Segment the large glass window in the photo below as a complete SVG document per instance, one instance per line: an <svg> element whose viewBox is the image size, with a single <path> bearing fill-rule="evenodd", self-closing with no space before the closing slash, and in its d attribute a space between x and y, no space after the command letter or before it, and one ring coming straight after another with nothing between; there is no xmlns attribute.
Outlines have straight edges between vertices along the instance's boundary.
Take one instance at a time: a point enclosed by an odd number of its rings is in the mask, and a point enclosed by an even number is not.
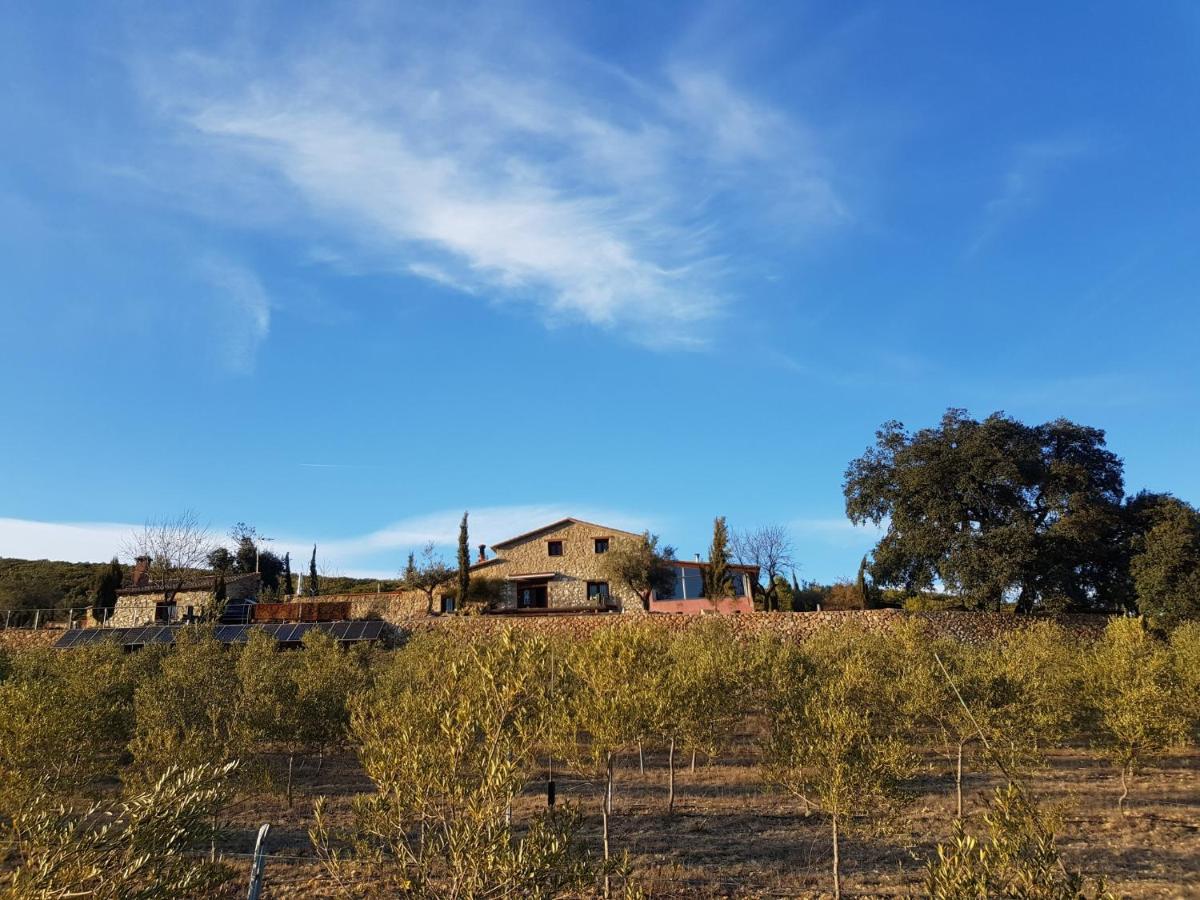
<svg viewBox="0 0 1200 900"><path fill-rule="evenodd" d="M731 596L736 597L742 597L747 596L746 585L746 577L744 573L734 572L729 575L732 589Z"/></svg>
<svg viewBox="0 0 1200 900"><path fill-rule="evenodd" d="M691 566L675 566L674 571L674 585L669 595L662 596L658 599L670 600L691 599L703 598L704 594L702 573L700 568Z"/></svg>

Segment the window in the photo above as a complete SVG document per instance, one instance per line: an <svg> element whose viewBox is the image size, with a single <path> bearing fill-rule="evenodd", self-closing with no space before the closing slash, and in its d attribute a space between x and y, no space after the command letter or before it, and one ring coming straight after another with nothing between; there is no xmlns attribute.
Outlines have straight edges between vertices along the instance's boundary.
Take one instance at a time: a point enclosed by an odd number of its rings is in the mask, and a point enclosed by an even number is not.
<svg viewBox="0 0 1200 900"><path fill-rule="evenodd" d="M559 557L563 556L564 548L564 544L562 540L552 540L547 542L548 551L548 555L552 557Z"/></svg>
<svg viewBox="0 0 1200 900"><path fill-rule="evenodd" d="M519 609L547 608L548 604L548 592L546 582L519 586L517 590L517 605Z"/></svg>
<svg viewBox="0 0 1200 900"><path fill-rule="evenodd" d="M589 600L594 602L599 606L609 606L610 598L609 586L607 582L587 582L587 596Z"/></svg>
<svg viewBox="0 0 1200 900"><path fill-rule="evenodd" d="M746 586L746 577L744 573L736 572L730 573L731 593L731 597L742 597L747 596Z"/></svg>
<svg viewBox="0 0 1200 900"><path fill-rule="evenodd" d="M674 586L669 595L660 597L660 599L671 599L675 600L688 599L698 599L704 597L702 570L698 567L692 566L677 566L674 570L675 579Z"/></svg>
<svg viewBox="0 0 1200 900"><path fill-rule="evenodd" d="M594 538L595 554L602 554L607 552L609 548L609 538Z"/></svg>

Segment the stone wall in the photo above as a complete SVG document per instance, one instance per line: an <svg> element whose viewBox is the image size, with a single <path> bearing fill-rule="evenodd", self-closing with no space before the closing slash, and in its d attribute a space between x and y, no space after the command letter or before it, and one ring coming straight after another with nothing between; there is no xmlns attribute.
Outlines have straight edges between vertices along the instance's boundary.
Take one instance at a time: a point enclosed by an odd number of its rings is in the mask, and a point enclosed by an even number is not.
<svg viewBox="0 0 1200 900"><path fill-rule="evenodd" d="M916 613L887 609L812 612L808 613L772 613L758 612L721 617L737 636L749 637L772 634L789 639L802 640L822 630L851 624L873 633L882 633L911 618L926 622L934 635L972 643L981 643L1041 621L1046 617L1025 617L1004 613L955 612L948 611ZM672 632L679 632L697 625L709 617L678 614L650 614L633 617L612 613L592 615L530 615L512 616L494 615L415 617L407 621L393 620L400 640L412 633L449 630L467 636L498 634L508 628L583 639L600 628L636 627L647 622ZM1109 617L1101 615L1063 615L1052 619L1081 637L1094 638L1100 635Z"/></svg>
<svg viewBox="0 0 1200 900"><path fill-rule="evenodd" d="M497 558L472 568L472 577L504 579L512 576L552 572L556 575L547 583L547 602L549 608L584 608L597 605L587 597L587 581L608 581L611 601L626 610L637 611L641 609L641 601L634 593L618 584L610 582L602 570L603 554L595 553L595 538L609 538L611 548L621 542L640 540L637 535L589 523L567 522L556 528L537 532L519 543L496 548ZM501 607L516 607L516 586L510 582L506 586ZM547 546L549 541L563 541L563 556L549 556Z"/></svg>
<svg viewBox="0 0 1200 900"><path fill-rule="evenodd" d="M427 599L421 591L392 591L375 593L320 595L317 599L321 601L342 601L350 603L350 619L381 619L391 622L402 622L426 615Z"/></svg>
<svg viewBox="0 0 1200 900"><path fill-rule="evenodd" d="M0 629L0 649L19 651L39 647L51 647L63 633L63 628L23 629L13 628L11 629Z"/></svg>

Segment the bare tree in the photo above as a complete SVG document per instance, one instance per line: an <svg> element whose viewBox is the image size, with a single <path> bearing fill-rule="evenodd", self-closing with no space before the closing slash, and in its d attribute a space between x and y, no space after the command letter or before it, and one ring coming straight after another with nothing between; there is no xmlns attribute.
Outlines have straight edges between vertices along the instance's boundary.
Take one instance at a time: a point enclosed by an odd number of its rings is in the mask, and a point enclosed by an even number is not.
<svg viewBox="0 0 1200 900"><path fill-rule="evenodd" d="M208 527L201 524L193 511L188 510L175 517L147 521L144 528L130 536L124 548L125 555L135 560L140 557L148 558L147 572L151 584L162 591L164 602L170 602L173 596L196 570L206 568L213 543Z"/></svg>
<svg viewBox="0 0 1200 900"><path fill-rule="evenodd" d="M762 598L764 609L775 612L779 609L777 577L787 571L795 568L794 555L795 549L787 529L780 525L766 525L756 529L738 532L732 536L731 547L733 558L741 565L757 566L759 570L759 582L753 585L754 592Z"/></svg>

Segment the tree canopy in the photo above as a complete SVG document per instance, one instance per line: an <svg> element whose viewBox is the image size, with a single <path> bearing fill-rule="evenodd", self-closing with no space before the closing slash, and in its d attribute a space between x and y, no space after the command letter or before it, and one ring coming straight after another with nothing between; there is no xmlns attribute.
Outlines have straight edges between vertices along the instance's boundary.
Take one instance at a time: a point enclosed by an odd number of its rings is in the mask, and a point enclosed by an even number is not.
<svg viewBox="0 0 1200 900"><path fill-rule="evenodd" d="M886 422L877 433L875 445L848 465L843 486L848 517L855 523L887 524L887 531L874 549L870 573L877 584L921 591L939 585L971 608L993 608L1014 599L1018 609L1115 606L1129 603L1122 461L1105 446L1104 431L1062 419L1039 425L1027 425L998 411L979 422L960 409L949 409L938 426L909 433L899 421Z"/></svg>
<svg viewBox="0 0 1200 900"><path fill-rule="evenodd" d="M1131 572L1140 611L1156 624L1169 627L1200 614L1200 510L1178 499L1159 495L1148 515L1147 530L1135 537Z"/></svg>
<svg viewBox="0 0 1200 900"><path fill-rule="evenodd" d="M638 540L614 542L601 558L601 568L609 580L621 585L639 597L644 609L649 609L649 599L652 592L668 594L674 585L674 547L658 548L659 537L646 531Z"/></svg>

